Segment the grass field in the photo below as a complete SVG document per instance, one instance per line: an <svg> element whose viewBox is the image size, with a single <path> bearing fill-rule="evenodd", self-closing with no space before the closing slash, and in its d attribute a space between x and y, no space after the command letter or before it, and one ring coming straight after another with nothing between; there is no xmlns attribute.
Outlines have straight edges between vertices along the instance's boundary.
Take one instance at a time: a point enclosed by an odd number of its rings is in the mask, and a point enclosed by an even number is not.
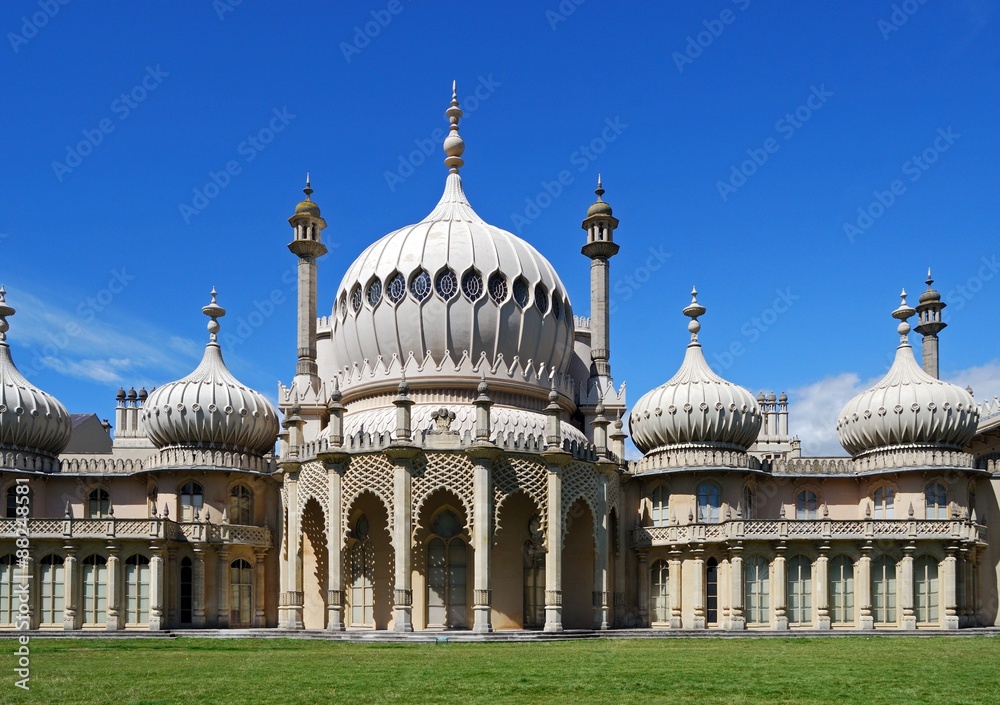
<svg viewBox="0 0 1000 705"><path fill-rule="evenodd" d="M987 637L874 638L852 637L819 639L712 639L596 640L514 644L504 643L378 644L275 639L63 640L36 639L31 642L31 692L13 687L13 640L0 640L0 703L145 703L456 703L463 705L478 703L765 703L1000 703L1000 639Z"/></svg>

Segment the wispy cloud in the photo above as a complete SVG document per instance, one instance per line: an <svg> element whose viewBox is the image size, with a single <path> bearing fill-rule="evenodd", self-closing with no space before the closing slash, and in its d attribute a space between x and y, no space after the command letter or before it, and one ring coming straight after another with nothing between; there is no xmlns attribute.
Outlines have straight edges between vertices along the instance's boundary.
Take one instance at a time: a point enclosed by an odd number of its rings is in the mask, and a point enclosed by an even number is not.
<svg viewBox="0 0 1000 705"><path fill-rule="evenodd" d="M813 383L790 391L789 425L791 434L798 436L802 442L803 455L816 456L846 455L840 444L836 429L837 418L844 405L856 395L874 385L883 375L864 380L856 373L848 372L821 379ZM962 387L971 386L980 402L1000 394L1000 360L994 360L982 365L952 372L941 375L944 380Z"/></svg>

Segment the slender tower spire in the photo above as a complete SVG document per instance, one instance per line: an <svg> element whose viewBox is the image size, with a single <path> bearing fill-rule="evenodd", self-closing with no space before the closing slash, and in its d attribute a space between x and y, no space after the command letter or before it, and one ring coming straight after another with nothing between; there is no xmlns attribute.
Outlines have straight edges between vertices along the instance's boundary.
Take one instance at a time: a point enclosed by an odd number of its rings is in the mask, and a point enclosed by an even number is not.
<svg viewBox="0 0 1000 705"><path fill-rule="evenodd" d="M609 308L609 259L619 252L619 245L614 242L614 232L620 222L612 214L612 207L603 200L604 188L599 174L595 192L598 199L588 208L587 216L582 223L582 227L587 233L587 240L581 251L587 257L591 259L591 378L610 378Z"/></svg>
<svg viewBox="0 0 1000 705"><path fill-rule="evenodd" d="M296 377L305 377L314 388L319 386L316 343L317 285L317 259L328 251L322 240L322 231L326 226L326 222L320 215L320 207L310 199L313 191L308 173L304 190L305 199L296 206L295 212L289 221L294 230L293 240L288 246L289 250L299 258L298 270L297 355Z"/></svg>
<svg viewBox="0 0 1000 705"><path fill-rule="evenodd" d="M922 366L924 371L935 378L939 378L939 348L938 333L948 325L942 319L942 311L946 304L941 301L941 294L932 288L933 280L929 268L926 281L927 289L920 296L916 308L918 323L913 330L922 335Z"/></svg>

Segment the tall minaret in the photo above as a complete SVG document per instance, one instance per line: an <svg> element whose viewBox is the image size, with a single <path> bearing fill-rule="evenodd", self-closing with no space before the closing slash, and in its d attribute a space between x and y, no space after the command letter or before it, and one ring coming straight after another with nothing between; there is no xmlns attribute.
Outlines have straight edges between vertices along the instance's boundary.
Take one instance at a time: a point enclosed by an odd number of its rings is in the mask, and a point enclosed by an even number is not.
<svg viewBox="0 0 1000 705"><path fill-rule="evenodd" d="M942 302L940 294L932 288L933 281L929 268L926 281L927 290L920 295L916 310L918 318L918 325L913 329L922 336L922 366L924 371L935 378L939 378L939 360L938 333L948 325L942 319L942 311L946 304Z"/></svg>
<svg viewBox="0 0 1000 705"><path fill-rule="evenodd" d="M288 221L294 229L294 239L288 246L289 250L299 258L298 268L297 351L296 380L292 387L302 387L301 382L305 382L314 389L318 389L319 383L316 343L317 309L317 259L328 252L322 241L322 231L326 226L326 222L320 215L320 209L317 204L311 201L312 190L308 173L304 190L305 199L296 206L295 213Z"/></svg>
<svg viewBox="0 0 1000 705"><path fill-rule="evenodd" d="M600 377L605 384L610 377L609 310L609 259L619 251L619 245L614 242L614 232L620 222L612 214L612 207L601 199L605 192L599 174L596 191L597 201L589 207L587 216L582 222L582 228L587 231L587 242L580 251L591 260L591 380Z"/></svg>

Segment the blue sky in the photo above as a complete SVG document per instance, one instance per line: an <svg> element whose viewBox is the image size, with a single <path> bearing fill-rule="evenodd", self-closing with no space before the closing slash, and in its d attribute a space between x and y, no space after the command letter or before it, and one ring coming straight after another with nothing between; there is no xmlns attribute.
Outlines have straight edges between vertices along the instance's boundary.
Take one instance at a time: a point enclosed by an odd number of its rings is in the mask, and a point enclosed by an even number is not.
<svg viewBox="0 0 1000 705"><path fill-rule="evenodd" d="M201 309L213 284L229 314L222 322L224 353L236 377L270 395L295 372L293 257L285 248L305 171L311 171L331 253L320 265L320 313L329 312L342 274L367 244L431 211L447 174L434 132L443 128L453 78L465 107L465 192L485 220L524 236L555 264L579 314L588 314L588 268L580 226L599 171L620 222L621 253L612 261L612 367L633 400L674 374L688 339L683 309L694 284L708 310L700 339L715 370L752 390L790 391L792 427L812 454L838 451L832 423L844 401L886 371L897 339L891 313L901 286L918 296L929 265L949 307L941 340L943 376L973 386L980 400L1000 393L1000 268L998 175L1000 68L999 3L982 0L865 2L510 2L490 4L448 2L266 3L259 0L96 4L39 0L6 2L0 8L1 162L6 174L0 202L0 276L17 311L9 336L19 368L73 411L112 416L115 389L163 384L191 370L207 337Z"/></svg>

